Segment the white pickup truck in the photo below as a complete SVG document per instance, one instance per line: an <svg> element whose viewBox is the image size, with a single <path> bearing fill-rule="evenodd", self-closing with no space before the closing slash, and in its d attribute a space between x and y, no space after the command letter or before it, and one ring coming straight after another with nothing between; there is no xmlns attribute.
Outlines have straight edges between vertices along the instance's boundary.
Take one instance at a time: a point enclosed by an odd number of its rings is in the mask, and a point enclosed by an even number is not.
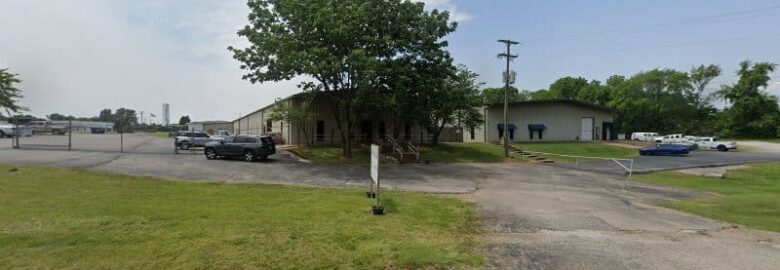
<svg viewBox="0 0 780 270"><path fill-rule="evenodd" d="M9 137L13 137L14 133L14 126L10 124L0 124L0 138Z"/></svg>
<svg viewBox="0 0 780 270"><path fill-rule="evenodd" d="M694 150L698 148L698 146L694 139L696 137L686 136L683 134L670 134L656 139L656 143L665 144L679 145L686 146L689 150Z"/></svg>
<svg viewBox="0 0 780 270"><path fill-rule="evenodd" d="M700 137L695 140L695 143L702 149L719 150L717 151L725 152L737 149L737 143L733 141L720 141L714 137Z"/></svg>

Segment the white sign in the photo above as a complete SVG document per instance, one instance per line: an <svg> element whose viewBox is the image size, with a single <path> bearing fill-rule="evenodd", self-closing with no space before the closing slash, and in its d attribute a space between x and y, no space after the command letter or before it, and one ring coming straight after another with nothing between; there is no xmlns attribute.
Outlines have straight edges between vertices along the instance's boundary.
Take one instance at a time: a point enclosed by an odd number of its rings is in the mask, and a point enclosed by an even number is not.
<svg viewBox="0 0 780 270"><path fill-rule="evenodd" d="M371 146L371 172L370 172L373 182L378 185L379 177L379 145L373 144Z"/></svg>

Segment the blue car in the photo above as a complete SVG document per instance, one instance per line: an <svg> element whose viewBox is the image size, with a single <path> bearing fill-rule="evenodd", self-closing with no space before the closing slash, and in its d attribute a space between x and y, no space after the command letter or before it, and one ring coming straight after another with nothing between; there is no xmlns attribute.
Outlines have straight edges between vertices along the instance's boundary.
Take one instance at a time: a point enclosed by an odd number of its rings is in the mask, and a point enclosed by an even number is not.
<svg viewBox="0 0 780 270"><path fill-rule="evenodd" d="M639 154L643 156L654 155L689 155L689 150L686 146L678 145L664 144L666 145L660 145L652 147L643 148L639 150Z"/></svg>

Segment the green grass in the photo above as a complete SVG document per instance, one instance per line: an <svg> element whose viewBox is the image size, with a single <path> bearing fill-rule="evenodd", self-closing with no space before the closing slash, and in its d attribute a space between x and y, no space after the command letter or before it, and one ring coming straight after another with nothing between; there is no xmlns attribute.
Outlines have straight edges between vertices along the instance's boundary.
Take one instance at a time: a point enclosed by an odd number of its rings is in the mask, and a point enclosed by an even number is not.
<svg viewBox="0 0 780 270"><path fill-rule="evenodd" d="M780 232L780 164L769 164L755 165L750 168L729 171L725 179L708 178L671 172L667 172L636 176L632 179L643 182L685 188L700 191L717 193L717 196L711 196L664 204L667 207L737 224L740 224L755 228Z"/></svg>
<svg viewBox="0 0 780 270"><path fill-rule="evenodd" d="M631 158L638 155L639 150L603 144L588 142L530 142L526 143L515 143L516 147L525 151L541 152L566 155L611 158ZM559 163L576 162L576 158L565 157L549 155L544 155L544 157ZM596 161L597 160L579 160L582 162Z"/></svg>
<svg viewBox="0 0 780 270"><path fill-rule="evenodd" d="M370 150L362 148L356 146L353 150L353 159L346 159L342 157L342 149L339 147L304 147L289 150L293 152L317 165L363 165L368 166L370 163Z"/></svg>
<svg viewBox="0 0 780 270"><path fill-rule="evenodd" d="M160 138L169 138L169 134L166 132L148 132L143 134L146 134L144 135Z"/></svg>
<svg viewBox="0 0 780 270"><path fill-rule="evenodd" d="M502 146L484 143L442 143L434 147L426 146L421 148L421 159L436 163L463 163L467 162L482 163L488 163L503 162L509 160L505 158Z"/></svg>
<svg viewBox="0 0 780 270"><path fill-rule="evenodd" d="M456 199L413 193L386 192L383 196L388 215L376 217L368 213L371 203L360 190L337 190L258 185L240 185L172 182L148 178L111 175L78 170L23 167L11 173L8 166L0 165L0 269L272 269L316 269L451 268L479 268L483 262L473 204Z"/></svg>

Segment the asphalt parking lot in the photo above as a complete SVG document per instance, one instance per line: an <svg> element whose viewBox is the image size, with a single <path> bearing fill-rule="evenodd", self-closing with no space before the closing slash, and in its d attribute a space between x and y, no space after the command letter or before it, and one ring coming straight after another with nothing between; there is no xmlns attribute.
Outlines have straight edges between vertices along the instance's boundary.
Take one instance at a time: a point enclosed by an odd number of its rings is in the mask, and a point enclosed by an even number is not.
<svg viewBox="0 0 780 270"><path fill-rule="evenodd" d="M780 153L764 152L745 152L737 151L723 152L703 150L697 150L686 156L639 156L634 158L633 173L650 173L660 171L686 169L690 168L738 165L755 163L776 162L780 162ZM577 164L554 164L552 166L614 174L624 174L627 172L613 161L597 161L595 162L585 162ZM622 162L626 166L630 165L626 162Z"/></svg>

